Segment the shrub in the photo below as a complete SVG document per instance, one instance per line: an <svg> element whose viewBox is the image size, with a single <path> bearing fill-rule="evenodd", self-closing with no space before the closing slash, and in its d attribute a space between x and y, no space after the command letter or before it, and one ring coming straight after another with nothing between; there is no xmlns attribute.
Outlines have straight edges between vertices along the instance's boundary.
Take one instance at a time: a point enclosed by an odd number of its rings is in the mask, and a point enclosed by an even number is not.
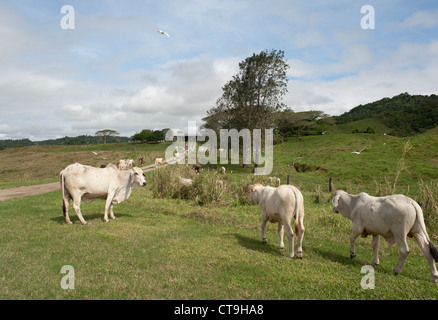
<svg viewBox="0 0 438 320"><path fill-rule="evenodd" d="M438 217L438 180L432 181L428 184L424 182L424 181L420 179L419 184L419 188L418 195L416 200L421 207L423 211L425 222L427 227L433 231L437 231Z"/></svg>

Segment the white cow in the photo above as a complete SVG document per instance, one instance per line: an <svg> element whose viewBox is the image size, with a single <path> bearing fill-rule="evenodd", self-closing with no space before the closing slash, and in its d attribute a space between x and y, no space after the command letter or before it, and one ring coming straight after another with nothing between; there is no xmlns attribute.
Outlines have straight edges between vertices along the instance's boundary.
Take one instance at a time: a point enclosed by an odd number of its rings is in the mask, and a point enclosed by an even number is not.
<svg viewBox="0 0 438 320"><path fill-rule="evenodd" d="M193 184L193 180L191 179L183 178L179 176L178 179L179 177L179 182L184 185L187 186L189 186Z"/></svg>
<svg viewBox="0 0 438 320"><path fill-rule="evenodd" d="M382 197L373 197L365 193L361 193L357 195L351 195L339 189L334 195L332 202L334 212L339 213L353 222L352 232L350 238L350 257L355 258L355 239L360 235L365 238L368 234L373 236L372 244L374 251L374 266L379 264L378 252L379 246L379 235L383 237L390 245L397 243L399 250L399 256L398 261L393 271L396 274L401 273L404 262L409 252L409 248L406 239L407 236L415 238L419 246L422 250L430 266L432 274L433 281L438 283L438 274L435 263L438 259L438 251L434 245L430 240L425 226L422 209L415 201L403 195L393 195Z"/></svg>
<svg viewBox="0 0 438 320"><path fill-rule="evenodd" d="M280 238L280 248L283 249L284 247L283 237L285 228L289 243L289 257L294 258L294 232L291 226L291 220L295 217L295 230L298 238L297 257L301 259L303 255L302 248L302 244L305 228L303 223L304 215L304 203L302 194L297 188L291 185L282 185L277 188L269 187L265 187L260 184L251 186L251 201L258 203L261 211L261 236L263 242L267 242L265 234L266 224L268 220L274 223L278 222L278 234Z"/></svg>
<svg viewBox="0 0 438 320"><path fill-rule="evenodd" d="M124 170L131 169L134 162L134 160L132 159L120 159L118 163L118 167L120 170Z"/></svg>
<svg viewBox="0 0 438 320"><path fill-rule="evenodd" d="M125 169L126 165L126 163L124 159L121 159L119 160L117 165L118 169L123 170Z"/></svg>
<svg viewBox="0 0 438 320"><path fill-rule="evenodd" d="M105 168L97 168L77 163L68 166L60 172L60 176L61 188L63 196L63 210L66 222L71 225L68 213L70 200L73 200L73 208L82 224L87 224L81 213L80 206L81 200L87 202L91 202L97 199L106 199L104 221L108 222L108 210L110 210L110 218L115 219L113 211L113 205L121 202L129 198L133 190L140 186L145 186L146 184L143 171L138 167L128 170L119 170L113 165L109 165Z"/></svg>
<svg viewBox="0 0 438 320"><path fill-rule="evenodd" d="M220 173L223 174L227 173L226 172L226 168L222 166L220 169Z"/></svg>
<svg viewBox="0 0 438 320"><path fill-rule="evenodd" d="M155 161L155 168L157 168L160 164L161 166L163 162L163 158L156 158Z"/></svg>
<svg viewBox="0 0 438 320"><path fill-rule="evenodd" d="M276 186L276 187L280 186L281 181L280 178L276 177L269 177L268 180L268 184L271 185Z"/></svg>

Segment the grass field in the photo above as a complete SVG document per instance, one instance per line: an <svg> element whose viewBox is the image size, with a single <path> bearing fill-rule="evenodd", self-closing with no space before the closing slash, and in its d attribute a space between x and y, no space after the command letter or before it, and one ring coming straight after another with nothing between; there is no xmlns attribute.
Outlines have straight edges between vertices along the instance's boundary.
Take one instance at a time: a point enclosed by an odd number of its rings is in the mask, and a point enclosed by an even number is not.
<svg viewBox="0 0 438 320"><path fill-rule="evenodd" d="M382 240L380 252L380 266L375 269L375 290L361 289L362 266L372 264L373 256L370 238L357 238L356 259L349 259L349 236L352 222L332 212L329 202L328 178L333 177L335 186L353 193L366 191L374 195L393 187L399 161L406 139L375 134L329 134L324 136L313 136L290 140L274 147L274 175L280 177L284 184L289 174L292 183L302 190L305 200L305 233L303 247L304 259L288 259L286 250L279 250L275 224L268 224L267 232L268 244L263 244L260 238L260 212L258 206L229 203L213 203L200 206L191 200L154 198L152 190L153 172L147 174L148 186L134 191L131 198L114 207L116 218L108 223L103 222L104 201L82 204L82 210L88 225L82 227L73 211L71 215L73 225L65 224L61 208L61 191L41 195L0 202L0 299L373 299L438 299L438 285L432 283L428 264L414 241L407 239L411 250L400 276L391 274L398 257L397 245L390 247ZM146 155L150 164L156 156L164 154L167 144L151 145L110 144L95 146L55 146L8 149L0 151L0 188L57 181L59 171L72 162L97 165L122 158L138 159L139 155ZM420 193L419 180L431 185L438 180L438 130L411 138L412 149L405 158L406 170L400 172L395 191L416 198ZM228 182L237 182L251 179L251 168L243 169L236 165L226 165ZM61 289L61 267L71 265L75 271L75 290ZM297 172L291 166L294 161L323 168L319 171ZM438 245L438 228L434 219L427 219L429 236ZM364 149L360 155L350 153Z"/></svg>

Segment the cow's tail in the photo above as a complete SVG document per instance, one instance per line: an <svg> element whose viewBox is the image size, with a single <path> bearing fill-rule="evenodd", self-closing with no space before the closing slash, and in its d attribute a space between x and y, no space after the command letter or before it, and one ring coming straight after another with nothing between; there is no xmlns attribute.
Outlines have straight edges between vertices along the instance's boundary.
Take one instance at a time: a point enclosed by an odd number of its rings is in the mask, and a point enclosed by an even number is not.
<svg viewBox="0 0 438 320"><path fill-rule="evenodd" d="M290 186L293 193L294 193L295 201L294 215L295 221L295 233L298 234L299 230L303 229L302 222L304 215L304 201L302 195L298 189L292 186Z"/></svg>
<svg viewBox="0 0 438 320"><path fill-rule="evenodd" d="M419 204L414 201L412 201L412 205L414 206L416 212L417 222L422 230L430 249L430 253L433 258L437 263L438 261L438 251L436 247L431 241L427 232L424 220L423 212Z"/></svg>
<svg viewBox="0 0 438 320"><path fill-rule="evenodd" d="M62 193L62 207L64 218L66 215L65 196L65 190L64 186L65 182L64 178L63 171L61 171L60 176L60 181Z"/></svg>

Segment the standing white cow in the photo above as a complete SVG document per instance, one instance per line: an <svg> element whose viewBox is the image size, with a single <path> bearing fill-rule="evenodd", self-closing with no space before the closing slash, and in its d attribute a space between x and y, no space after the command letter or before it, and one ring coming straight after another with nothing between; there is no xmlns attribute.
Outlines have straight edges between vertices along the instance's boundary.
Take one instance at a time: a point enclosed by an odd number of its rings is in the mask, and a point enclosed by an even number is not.
<svg viewBox="0 0 438 320"><path fill-rule="evenodd" d="M350 238L350 257L355 258L355 239L360 235L365 238L368 234L373 236L372 244L374 251L374 266L379 264L378 252L379 246L379 235L383 237L390 245L397 243L399 250L399 256L398 261L393 271L396 274L401 273L404 262L409 252L409 248L406 239L407 236L415 238L419 246L422 250L430 266L434 283L438 283L438 274L435 263L438 259L438 251L430 239L426 230L422 210L418 203L408 197L401 195L393 195L382 197L372 197L365 193L361 193L357 195L351 195L339 189L334 195L332 202L334 212L339 213L353 222L352 232Z"/></svg>
<svg viewBox="0 0 438 320"><path fill-rule="evenodd" d="M155 161L155 168L158 168L158 166L162 165L163 161L163 158L156 158Z"/></svg>
<svg viewBox="0 0 438 320"><path fill-rule="evenodd" d="M132 159L120 159L118 163L118 167L120 170L124 170L131 169L134 162L134 160Z"/></svg>
<svg viewBox="0 0 438 320"><path fill-rule="evenodd" d="M291 226L291 220L295 217L295 230L298 238L297 257L301 259L303 255L302 248L302 244L305 228L303 223L304 215L304 203L302 194L297 188L291 185L282 185L277 188L271 187L265 187L260 184L251 186L251 200L259 205L261 212L261 236L263 242L267 242L265 234L266 224L268 220L274 223L278 222L278 234L280 238L280 248L283 249L284 247L283 237L285 228L289 243L289 257L294 258L294 232Z"/></svg>
<svg viewBox="0 0 438 320"><path fill-rule="evenodd" d="M114 165L110 165L105 168L97 168L77 163L68 166L60 172L60 180L63 197L63 210L66 222L71 225L68 213L70 200L73 200L73 208L82 224L87 224L81 213L80 206L81 200L88 203L98 199L106 199L104 221L108 223L108 210L110 210L110 218L115 219L113 211L113 205L121 202L129 198L133 190L140 186L145 186L146 184L143 171L139 168L135 167L129 170L118 170Z"/></svg>

